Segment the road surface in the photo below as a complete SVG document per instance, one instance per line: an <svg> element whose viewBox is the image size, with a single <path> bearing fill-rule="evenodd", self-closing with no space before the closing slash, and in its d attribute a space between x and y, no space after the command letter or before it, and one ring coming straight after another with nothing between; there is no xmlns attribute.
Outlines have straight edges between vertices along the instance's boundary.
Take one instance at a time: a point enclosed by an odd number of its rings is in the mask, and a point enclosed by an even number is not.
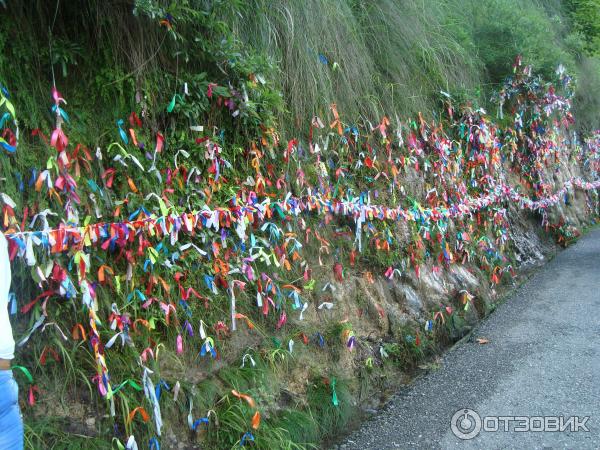
<svg viewBox="0 0 600 450"><path fill-rule="evenodd" d="M600 449L600 229L595 229L570 248L560 253L523 285L466 339L445 354L440 368L419 379L396 395L384 409L338 445L340 449L487 449ZM460 439L451 431L451 418L458 412L456 431L464 435L477 434L472 439ZM489 344L481 345L475 341L478 337L488 338ZM478 423L476 414L481 418L481 430L477 433Z"/></svg>

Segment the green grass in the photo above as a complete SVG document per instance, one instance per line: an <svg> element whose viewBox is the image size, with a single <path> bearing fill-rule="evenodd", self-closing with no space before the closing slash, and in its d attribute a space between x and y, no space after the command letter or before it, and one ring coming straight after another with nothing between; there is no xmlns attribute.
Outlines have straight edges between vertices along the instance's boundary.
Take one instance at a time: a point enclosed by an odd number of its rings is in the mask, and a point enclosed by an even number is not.
<svg viewBox="0 0 600 450"><path fill-rule="evenodd" d="M88 436L81 434L71 432L61 431L67 428L68 420L58 420L51 418L44 418L35 420L29 419L24 422L24 429L25 448L28 450L104 450L113 448L110 442L104 438Z"/></svg>

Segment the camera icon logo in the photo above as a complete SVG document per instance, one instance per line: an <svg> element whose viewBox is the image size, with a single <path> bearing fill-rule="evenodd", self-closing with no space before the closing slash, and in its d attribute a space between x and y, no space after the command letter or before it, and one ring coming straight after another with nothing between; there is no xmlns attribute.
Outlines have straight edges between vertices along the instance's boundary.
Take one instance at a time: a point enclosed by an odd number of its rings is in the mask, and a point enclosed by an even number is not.
<svg viewBox="0 0 600 450"><path fill-rule="evenodd" d="M475 438L480 433L482 426L482 422L481 418L477 412L470 409L459 409L453 416L451 420L451 429L454 435L460 439L465 440L469 440Z"/></svg>

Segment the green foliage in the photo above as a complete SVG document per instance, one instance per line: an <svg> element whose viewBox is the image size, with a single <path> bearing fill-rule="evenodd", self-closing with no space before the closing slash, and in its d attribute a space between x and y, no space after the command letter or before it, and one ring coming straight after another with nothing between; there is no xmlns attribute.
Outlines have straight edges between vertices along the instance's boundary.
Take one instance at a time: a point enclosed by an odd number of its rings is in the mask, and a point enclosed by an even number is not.
<svg viewBox="0 0 600 450"><path fill-rule="evenodd" d="M42 53L50 59L52 66L58 65L61 69L63 78L66 78L68 74L68 66L78 65L78 61L82 56L82 47L76 43L66 40L58 39L50 43L50 49L48 53Z"/></svg>
<svg viewBox="0 0 600 450"><path fill-rule="evenodd" d="M574 56L567 47L565 37L569 30L564 20L557 12L545 7L543 3L537 0L461 0L447 2L448 24L457 33L463 36L462 43L472 50L471 56L481 60L488 81L494 84L501 82L506 75L511 72L511 64L516 55L520 54L539 71L545 76L549 77L560 62L571 68L575 66Z"/></svg>
<svg viewBox="0 0 600 450"><path fill-rule="evenodd" d="M277 418L277 422L280 427L287 430L291 441L306 446L306 448L317 447L316 445L321 439L319 432L319 427L315 418L308 412L296 409L286 409Z"/></svg>
<svg viewBox="0 0 600 450"><path fill-rule="evenodd" d="M597 80L589 74L590 65L578 60L582 52L594 53L598 48L598 0L458 0L414 1L312 0L308 2L268 2L264 0L213 1L189 0L177 2L138 0L133 3L93 0L82 8L71 2L43 2L32 0L10 5L0 23L0 80L18 95L26 123L39 124L49 115L40 105L48 103L47 88L53 73L74 110L80 111L85 124L111 123L114 117L128 114L139 102L158 125L165 123L164 109L185 82L194 87L185 103L177 103L175 111L193 122L209 112L206 95L208 81L226 87L230 82L240 94L249 96L232 131L244 134L261 124L268 127L278 117L285 132L316 115L323 116L332 102L354 120L377 120L385 111L407 116L422 111L432 116L438 105L440 90L480 101L485 108L487 94L511 70L510 63L519 53L546 77L562 62L573 72L580 69L588 84ZM73 29L88 29L91 33L74 33ZM212 117L222 125L224 115ZM108 120L98 121L98 112ZM95 114L85 113L92 107Z"/></svg>
<svg viewBox="0 0 600 450"><path fill-rule="evenodd" d="M332 389L331 387L332 379L326 378L314 379L309 387L307 394L307 399L310 413L318 425L319 434L322 441L333 437L333 433L343 428L348 424L354 411L352 404L352 398L347 384L342 380L336 380L336 391L339 402L339 406L335 406L332 401Z"/></svg>
<svg viewBox="0 0 600 450"><path fill-rule="evenodd" d="M570 14L577 30L584 36L586 52L590 55L596 55L600 54L600 0L565 0L565 7Z"/></svg>
<svg viewBox="0 0 600 450"><path fill-rule="evenodd" d="M192 126L208 115L211 119L208 126L218 124L221 129L229 122L231 131L226 137L255 138L262 136L259 126L274 127L274 116L283 109L282 98L278 90L270 81L274 68L268 58L237 40L226 23L219 19L216 14L234 7L237 3L225 2L181 1L165 7L152 0L136 2L134 13L128 2L94 0L82 6L71 2L40 2L31 0L10 5L0 21L0 82L10 87L18 101L24 124L31 128L42 127L51 118L45 105L50 104L49 87L55 82L69 99L69 109L77 113L76 124L93 136L115 131L98 128L99 124L113 124L116 117L128 116L131 111L141 108L156 128L166 129L165 109L176 94L181 96L183 83L188 83L190 97L175 106L175 119L181 114ZM214 94L225 99L231 98L240 109L237 120L208 107L207 90L209 81L215 83ZM79 34L78 29L90 30ZM170 22L164 20L168 15Z"/></svg>
<svg viewBox="0 0 600 450"><path fill-rule="evenodd" d="M229 448L239 448L241 442L239 438L247 429L247 424L248 408L243 404L238 401L234 401L221 411L219 418L220 426L217 432L217 439L212 448L218 449ZM261 432L255 436L253 448L268 450L274 449L291 450L301 450L307 447L290 439L290 435L288 430L280 424L273 423L268 420L261 421Z"/></svg>

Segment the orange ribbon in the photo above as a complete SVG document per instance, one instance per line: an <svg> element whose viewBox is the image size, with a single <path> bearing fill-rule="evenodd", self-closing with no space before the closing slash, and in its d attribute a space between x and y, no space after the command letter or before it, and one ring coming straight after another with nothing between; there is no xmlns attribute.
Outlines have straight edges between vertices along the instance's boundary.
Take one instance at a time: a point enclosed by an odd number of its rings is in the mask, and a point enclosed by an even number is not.
<svg viewBox="0 0 600 450"><path fill-rule="evenodd" d="M236 397L241 400L245 400L251 408L255 408L256 406L254 399L250 396L246 394L240 393L236 390L232 390L231 393Z"/></svg>

